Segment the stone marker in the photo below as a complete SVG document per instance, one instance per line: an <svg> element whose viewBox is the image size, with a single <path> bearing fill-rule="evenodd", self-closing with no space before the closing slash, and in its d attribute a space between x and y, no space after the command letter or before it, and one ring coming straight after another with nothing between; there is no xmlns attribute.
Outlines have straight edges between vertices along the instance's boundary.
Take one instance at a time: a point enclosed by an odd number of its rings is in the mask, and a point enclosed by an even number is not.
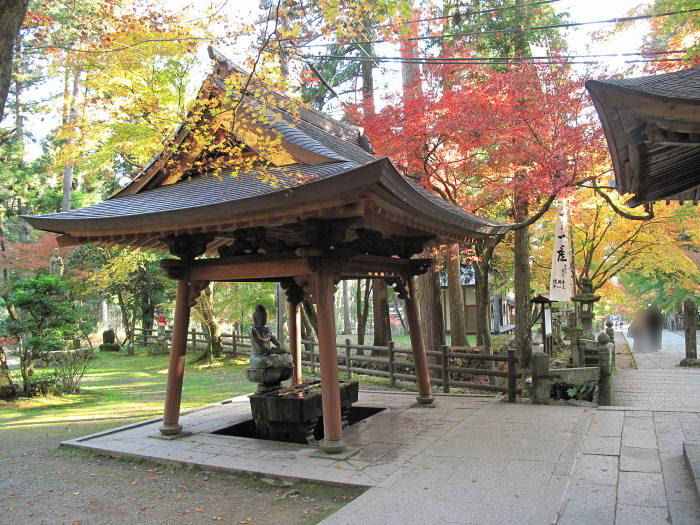
<svg viewBox="0 0 700 525"><path fill-rule="evenodd" d="M103 332L103 344L99 345L100 351L114 351L118 352L120 349L120 345L116 341L116 337L115 333L113 329L109 329L104 331Z"/></svg>

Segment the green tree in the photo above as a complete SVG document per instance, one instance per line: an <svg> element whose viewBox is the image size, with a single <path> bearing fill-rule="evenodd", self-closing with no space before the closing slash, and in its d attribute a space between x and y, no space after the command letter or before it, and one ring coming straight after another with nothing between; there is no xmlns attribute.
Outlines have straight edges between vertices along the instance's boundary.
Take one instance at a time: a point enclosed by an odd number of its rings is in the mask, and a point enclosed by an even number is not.
<svg viewBox="0 0 700 525"><path fill-rule="evenodd" d="M48 352L64 349L67 340L73 337L77 330L77 314L74 303L69 300L65 283L57 277L42 275L36 277L17 281L13 284L7 301L11 314L2 322L2 329L4 333L16 339L24 392L28 397L31 393L31 385L30 378L33 373L34 361L44 358Z"/></svg>

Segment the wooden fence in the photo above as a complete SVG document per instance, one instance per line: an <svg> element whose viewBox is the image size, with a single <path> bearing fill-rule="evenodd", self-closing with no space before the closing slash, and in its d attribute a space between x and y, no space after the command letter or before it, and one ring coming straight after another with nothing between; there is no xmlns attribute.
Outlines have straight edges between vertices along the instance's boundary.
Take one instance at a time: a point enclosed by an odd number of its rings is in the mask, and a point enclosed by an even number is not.
<svg viewBox="0 0 700 525"><path fill-rule="evenodd" d="M473 347L450 347L443 345L439 351L426 351L429 361L428 366L431 371L431 383L442 386L443 392L450 393L451 386L507 394L509 402L516 402L516 395L523 393L517 386L517 380L523 376L517 370L518 359L512 349L506 354L485 355L473 352ZM337 357L339 366L346 371L348 378L352 378L353 374L388 378L391 386L395 386L397 380L417 382L415 373L407 373L407 369L415 369L412 359L412 350L407 348L397 348L392 341L386 346L357 345L347 339L337 346ZM240 354L249 354L251 345L249 335L223 333L221 338L225 353ZM314 374L320 363L317 341L302 340L302 365L309 367ZM504 380L503 385L478 383L454 379L453 374L499 378ZM192 329L188 340L188 347L195 350L203 345L208 345L208 334ZM474 361L482 363L506 363L506 369L475 368L460 366L465 361ZM156 344L156 330L146 333L141 329L136 329L136 334L143 345ZM170 345L171 331L166 329L166 342ZM377 368L368 368L373 363ZM375 355L364 355L368 352Z"/></svg>

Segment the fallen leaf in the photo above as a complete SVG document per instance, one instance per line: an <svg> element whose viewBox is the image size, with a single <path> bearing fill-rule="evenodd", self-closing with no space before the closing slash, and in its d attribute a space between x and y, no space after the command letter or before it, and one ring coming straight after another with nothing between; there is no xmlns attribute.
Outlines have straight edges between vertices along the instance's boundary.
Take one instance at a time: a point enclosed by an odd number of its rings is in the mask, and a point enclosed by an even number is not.
<svg viewBox="0 0 700 525"><path fill-rule="evenodd" d="M195 511L198 512L203 512L205 511L201 508L196 508Z"/></svg>
<svg viewBox="0 0 700 525"><path fill-rule="evenodd" d="M134 485L138 484L138 480L135 480L130 484Z"/></svg>
<svg viewBox="0 0 700 525"><path fill-rule="evenodd" d="M154 476L152 476L148 478L150 479L148 480L155 481L158 479L158 478Z"/></svg>

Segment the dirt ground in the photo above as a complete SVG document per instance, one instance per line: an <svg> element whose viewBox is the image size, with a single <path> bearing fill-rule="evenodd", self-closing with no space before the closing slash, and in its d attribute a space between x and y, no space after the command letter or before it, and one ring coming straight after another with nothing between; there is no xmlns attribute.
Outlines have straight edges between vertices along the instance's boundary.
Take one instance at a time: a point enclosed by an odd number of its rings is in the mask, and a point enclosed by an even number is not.
<svg viewBox="0 0 700 525"><path fill-rule="evenodd" d="M307 483L295 483L269 478L231 474L104 457L76 449L58 448L59 441L128 423L128 419L97 423L67 423L51 425L15 425L0 429L0 524L86 525L91 524L188 524L216 523L240 525L256 525L311 524L317 522L360 494L361 490Z"/></svg>

